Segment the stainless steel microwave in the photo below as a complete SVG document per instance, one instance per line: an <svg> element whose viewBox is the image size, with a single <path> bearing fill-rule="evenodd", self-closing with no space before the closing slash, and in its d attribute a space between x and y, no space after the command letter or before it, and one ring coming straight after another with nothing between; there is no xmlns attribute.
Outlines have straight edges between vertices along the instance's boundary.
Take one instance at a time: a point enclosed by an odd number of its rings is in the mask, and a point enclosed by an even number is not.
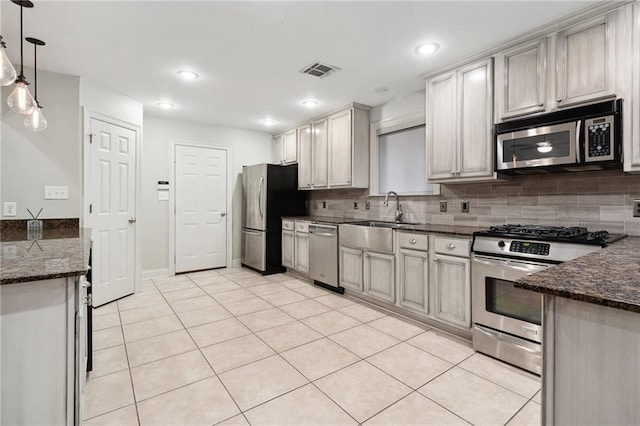
<svg viewBox="0 0 640 426"><path fill-rule="evenodd" d="M505 174L543 173L557 171L578 171L622 168L622 146L621 139L622 99L619 99L528 118L497 124L495 129L496 139L496 172Z"/></svg>

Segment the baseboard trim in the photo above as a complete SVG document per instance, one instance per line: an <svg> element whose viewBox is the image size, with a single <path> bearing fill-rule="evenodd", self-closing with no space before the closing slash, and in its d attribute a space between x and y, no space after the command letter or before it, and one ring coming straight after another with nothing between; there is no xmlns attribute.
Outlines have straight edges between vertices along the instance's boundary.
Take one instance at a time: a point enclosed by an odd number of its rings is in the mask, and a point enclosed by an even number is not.
<svg viewBox="0 0 640 426"><path fill-rule="evenodd" d="M169 275L169 269L167 268L161 268L163 269L158 269L142 271L141 277L143 280L148 279L166 277L170 276Z"/></svg>
<svg viewBox="0 0 640 426"><path fill-rule="evenodd" d="M241 267L241 259L239 258L232 260L232 267Z"/></svg>

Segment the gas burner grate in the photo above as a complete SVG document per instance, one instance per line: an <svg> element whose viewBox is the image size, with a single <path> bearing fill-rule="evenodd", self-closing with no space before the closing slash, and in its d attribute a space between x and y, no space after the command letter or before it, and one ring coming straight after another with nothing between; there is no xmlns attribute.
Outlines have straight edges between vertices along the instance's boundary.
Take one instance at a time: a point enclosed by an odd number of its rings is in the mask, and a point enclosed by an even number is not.
<svg viewBox="0 0 640 426"><path fill-rule="evenodd" d="M558 239L592 240L605 241L609 233L606 231L599 231L591 233L586 228L582 227L543 226L537 225L523 225L507 224L509 225L491 226L489 230L490 233L500 235L516 235L531 236L549 240Z"/></svg>

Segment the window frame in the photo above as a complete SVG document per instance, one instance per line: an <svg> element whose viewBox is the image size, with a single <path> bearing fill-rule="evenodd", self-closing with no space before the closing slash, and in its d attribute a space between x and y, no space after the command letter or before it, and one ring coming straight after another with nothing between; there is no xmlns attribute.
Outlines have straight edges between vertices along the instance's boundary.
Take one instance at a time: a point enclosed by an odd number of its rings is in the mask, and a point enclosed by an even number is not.
<svg viewBox="0 0 640 426"><path fill-rule="evenodd" d="M370 173L369 196L385 196L386 194L380 193L379 184L380 175L379 170L379 138L380 136L415 127L424 125L426 130L426 118L424 114L415 114L417 115L406 116L374 122L370 126ZM419 196L440 195L441 191L440 184L433 184L433 191L405 192L397 192L401 196ZM426 157L425 159L425 171L426 169Z"/></svg>

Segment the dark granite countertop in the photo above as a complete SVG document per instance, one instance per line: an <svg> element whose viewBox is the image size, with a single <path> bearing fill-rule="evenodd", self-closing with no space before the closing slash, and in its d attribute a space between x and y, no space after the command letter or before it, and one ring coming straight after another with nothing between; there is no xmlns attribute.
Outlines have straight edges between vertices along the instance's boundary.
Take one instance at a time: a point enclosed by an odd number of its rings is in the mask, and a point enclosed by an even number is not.
<svg viewBox="0 0 640 426"><path fill-rule="evenodd" d="M0 285L84 275L87 271L91 241L91 230L84 228L59 228L57 229L45 229L41 239L35 240L27 240L26 231L18 230L14 233L7 231L3 232L0 248Z"/></svg>
<svg viewBox="0 0 640 426"><path fill-rule="evenodd" d="M402 231L433 233L471 237L473 232L486 230L487 227L479 227L459 226L449 225L427 224L418 224L402 223L400 227L394 229ZM374 221L374 220L347 218L328 217L318 216L297 216L295 217L282 217L283 220L289 220L306 221L314 223L338 224L344 224Z"/></svg>
<svg viewBox="0 0 640 426"><path fill-rule="evenodd" d="M566 298L640 313L640 237L627 237L612 244L598 251L550 268L544 271L523 277L515 283L515 287Z"/></svg>

